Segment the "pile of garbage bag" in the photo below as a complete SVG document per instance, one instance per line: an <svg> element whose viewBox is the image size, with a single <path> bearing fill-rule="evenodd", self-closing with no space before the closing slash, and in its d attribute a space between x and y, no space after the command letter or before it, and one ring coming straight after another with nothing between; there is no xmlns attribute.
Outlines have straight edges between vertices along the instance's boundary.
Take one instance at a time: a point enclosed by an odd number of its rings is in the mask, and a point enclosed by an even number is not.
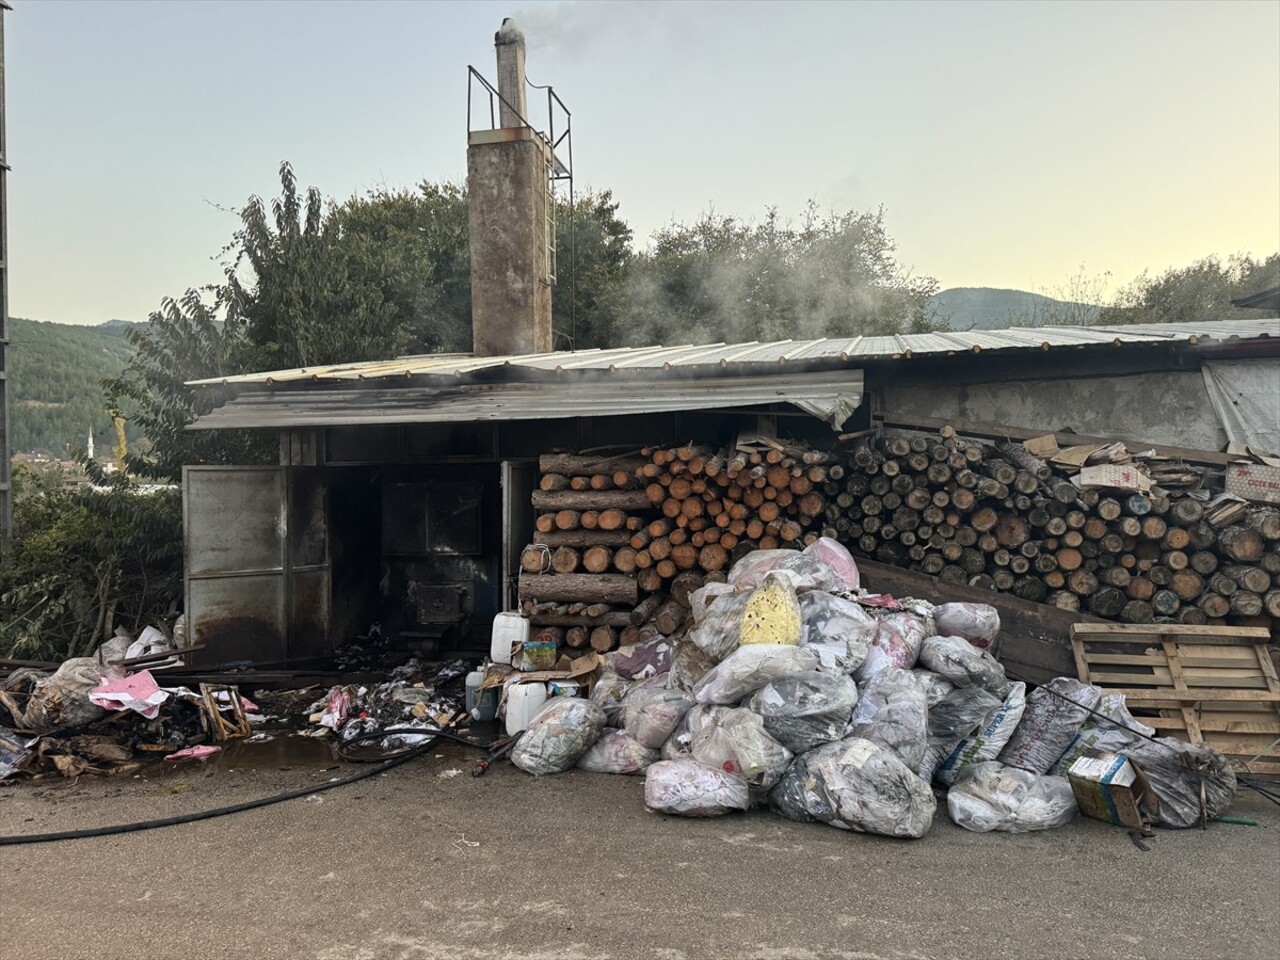
<svg viewBox="0 0 1280 960"><path fill-rule="evenodd" d="M824 538L805 549L756 551L737 561L723 583L709 583L691 595L692 626L657 654L636 649L604 670L588 699L552 698L535 717L512 757L520 768L540 774L569 770L645 776L644 801L652 811L683 816L712 816L763 806L788 819L901 838L924 837L941 802L953 822L968 830L1016 832L1049 829L1068 823L1079 809L1066 773L1074 760L1093 748L1123 754L1142 766L1158 802L1157 822L1180 828L1224 812L1235 794L1235 779L1223 758L1207 748L1151 738L1155 732L1128 713L1122 698L1064 676L1033 690L1007 676L995 653L1001 624L995 607L971 603L939 604L872 593L863 586L853 558L838 543Z"/></svg>

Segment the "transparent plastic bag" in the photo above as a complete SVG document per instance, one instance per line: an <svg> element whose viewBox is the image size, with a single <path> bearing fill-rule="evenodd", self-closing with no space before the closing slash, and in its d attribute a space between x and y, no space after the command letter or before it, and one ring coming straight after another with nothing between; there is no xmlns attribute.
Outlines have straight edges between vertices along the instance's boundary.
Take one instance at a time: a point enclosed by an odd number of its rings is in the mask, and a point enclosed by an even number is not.
<svg viewBox="0 0 1280 960"><path fill-rule="evenodd" d="M893 752L862 738L853 737L820 746L796 758L769 796L770 806L786 818L801 821L815 820L840 828L895 837L921 838L930 828L936 805L932 790Z"/></svg>
<svg viewBox="0 0 1280 960"><path fill-rule="evenodd" d="M739 630L739 646L746 646L759 644L774 645L794 645L800 642L803 632L803 623L796 590L788 580L771 572L750 595L743 610Z"/></svg>
<svg viewBox="0 0 1280 960"><path fill-rule="evenodd" d="M926 753L919 769L920 776L928 782L941 762L947 758L964 739L974 733L985 720L1001 707L1002 700L981 687L962 687L954 690L936 703L929 706L929 729Z"/></svg>
<svg viewBox="0 0 1280 960"><path fill-rule="evenodd" d="M756 692L744 705L761 716L767 732L793 753L802 753L824 743L842 739L858 700L858 691L851 678L815 672L797 675L770 683Z"/></svg>
<svg viewBox="0 0 1280 960"><path fill-rule="evenodd" d="M739 589L730 584L712 581L705 584L689 595L691 610L695 622L702 620L706 615L711 606L717 602L720 598L739 593Z"/></svg>
<svg viewBox="0 0 1280 960"><path fill-rule="evenodd" d="M725 712L733 708L719 706L695 705L684 717L662 747L661 754L663 760L683 759L692 757L692 742L697 733Z"/></svg>
<svg viewBox="0 0 1280 960"><path fill-rule="evenodd" d="M673 641L660 635L650 640L621 647L605 656L606 667L615 671L619 676L629 680L641 680L668 673L671 668L673 657Z"/></svg>
<svg viewBox="0 0 1280 960"><path fill-rule="evenodd" d="M1001 625L998 610L989 604L958 603L937 604L932 614L938 634L961 637L978 647L991 650L993 656Z"/></svg>
<svg viewBox="0 0 1280 960"><path fill-rule="evenodd" d="M871 642L877 631L877 622L858 603L821 591L810 591L797 596L803 627L802 643L814 646L832 642L845 642L848 646L850 660L856 660L851 669L856 670L866 659Z"/></svg>
<svg viewBox="0 0 1280 960"><path fill-rule="evenodd" d="M822 564L831 571L834 579L833 590L844 592L856 592L860 587L860 574L854 558L848 550L836 540L826 537L821 537L802 551L804 555L808 556Z"/></svg>
<svg viewBox="0 0 1280 960"><path fill-rule="evenodd" d="M1065 778L1037 774L991 761L973 765L947 793L947 809L953 822L965 829L975 832L996 831L1018 833L1062 827L1074 817L1077 807L1071 785Z"/></svg>
<svg viewBox="0 0 1280 960"><path fill-rule="evenodd" d="M986 651L975 646L965 638L954 636L934 636L925 639L920 650L919 663L950 681L955 686L980 686L1002 696L1007 689L1008 683L1003 666Z"/></svg>
<svg viewBox="0 0 1280 960"><path fill-rule="evenodd" d="M656 812L693 817L706 817L747 810L751 804L747 784L736 776L691 760L658 761L648 768L645 779L645 806Z"/></svg>
<svg viewBox="0 0 1280 960"><path fill-rule="evenodd" d="M691 694L698 682L716 665L716 661L709 656L692 640L686 637L676 641L668 682L669 687Z"/></svg>
<svg viewBox="0 0 1280 960"><path fill-rule="evenodd" d="M760 715L744 708L734 708L712 716L692 738L692 756L697 761L741 778L750 786L769 789L779 780L792 760L793 754L767 733Z"/></svg>
<svg viewBox="0 0 1280 960"><path fill-rule="evenodd" d="M517 768L534 775L561 773L573 767L600 736L605 726L605 716L600 707L585 699L574 697L554 697L547 701L530 722L528 729L522 734L511 753L511 761Z"/></svg>
<svg viewBox="0 0 1280 960"><path fill-rule="evenodd" d="M711 606L688 633L687 638L693 642L713 661L719 662L738 647L742 617L752 593L744 592L726 596Z"/></svg>
<svg viewBox="0 0 1280 960"><path fill-rule="evenodd" d="M865 683L884 670L892 668L910 670L915 666L926 637L933 635L933 625L930 619L906 611L887 614L880 618L866 658L855 676L859 683Z"/></svg>
<svg viewBox="0 0 1280 960"><path fill-rule="evenodd" d="M1011 686L999 708L986 718L977 732L959 742L938 765L933 778L944 784L954 784L963 771L974 764L996 759L1017 728L1024 714L1026 703L1025 683L1015 682Z"/></svg>
<svg viewBox="0 0 1280 960"><path fill-rule="evenodd" d="M1033 691L1026 697L1026 707L1019 725L996 759L1005 764L1038 773L1048 772L1074 740L1093 709L1100 704L1102 693L1100 689L1069 677L1058 677Z"/></svg>
<svg viewBox="0 0 1280 960"><path fill-rule="evenodd" d="M908 670L890 668L883 671L862 689L860 698L852 716L848 736L866 739L894 752L914 774L920 767L926 751L928 734L928 708L926 696L915 676Z"/></svg>
<svg viewBox="0 0 1280 960"><path fill-rule="evenodd" d="M693 704L692 699L682 691L667 687L667 676L663 675L637 684L629 691L622 705L623 726L639 743L648 748L659 749L670 736Z"/></svg>
<svg viewBox="0 0 1280 960"><path fill-rule="evenodd" d="M578 768L588 772L609 774L632 775L642 773L659 758L659 751L645 747L625 730L607 728L593 746L588 749L578 762Z"/></svg>
<svg viewBox="0 0 1280 960"><path fill-rule="evenodd" d="M810 648L795 646L758 644L739 648L706 674L694 688L694 699L700 704L736 704L754 691L768 684L786 677L815 670L819 664L819 657Z"/></svg>
<svg viewBox="0 0 1280 960"><path fill-rule="evenodd" d="M589 699L603 710L606 718L606 723L610 726L621 726L622 704L628 692L633 685L631 681L622 678L615 672L606 668L596 682Z"/></svg>
<svg viewBox="0 0 1280 960"><path fill-rule="evenodd" d="M814 552L779 549L755 551L739 560L729 572L728 583L739 588L756 588L770 575L787 580L797 592L812 590L830 591L842 589L850 572L843 565L838 569L829 564L819 550Z"/></svg>
<svg viewBox="0 0 1280 960"><path fill-rule="evenodd" d="M1159 803L1156 821L1164 826L1183 829L1200 826L1202 818L1202 785L1204 805L1203 816L1208 822L1229 811L1237 791L1237 778L1228 760L1208 746L1192 744L1172 738L1156 738L1156 742L1136 737L1126 755L1138 766L1146 777Z"/></svg>
<svg viewBox="0 0 1280 960"><path fill-rule="evenodd" d="M931 708L954 690L955 686L943 677L929 670L919 667L915 667L911 671L917 678L925 692L928 704Z"/></svg>

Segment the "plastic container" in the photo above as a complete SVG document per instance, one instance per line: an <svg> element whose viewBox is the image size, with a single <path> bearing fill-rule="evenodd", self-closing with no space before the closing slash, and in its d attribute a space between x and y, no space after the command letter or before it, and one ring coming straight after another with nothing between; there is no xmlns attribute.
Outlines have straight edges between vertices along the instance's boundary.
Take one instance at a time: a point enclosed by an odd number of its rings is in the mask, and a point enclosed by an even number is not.
<svg viewBox="0 0 1280 960"><path fill-rule="evenodd" d="M505 724L507 733L510 737L528 728L531 721L547 700L547 689L545 683L518 683L510 686L507 692L506 719Z"/></svg>
<svg viewBox="0 0 1280 960"><path fill-rule="evenodd" d="M530 626L527 617L515 612L500 612L495 617L492 625L490 658L494 663L510 664L512 660L512 651L515 644L527 641L530 635Z"/></svg>
<svg viewBox="0 0 1280 960"><path fill-rule="evenodd" d="M498 688L494 687L483 689L482 685L485 675L484 671L473 671L466 676L466 709L475 721L482 722L493 721L496 717L498 705Z"/></svg>

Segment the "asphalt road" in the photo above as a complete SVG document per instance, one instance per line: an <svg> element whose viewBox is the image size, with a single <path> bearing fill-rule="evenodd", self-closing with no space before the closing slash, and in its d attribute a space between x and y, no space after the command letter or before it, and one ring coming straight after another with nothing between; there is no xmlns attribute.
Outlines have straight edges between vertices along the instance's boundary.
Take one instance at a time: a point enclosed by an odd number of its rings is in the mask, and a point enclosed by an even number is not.
<svg viewBox="0 0 1280 960"><path fill-rule="evenodd" d="M672 819L645 812L639 779L580 774L534 780L504 765L478 781L467 774L471 763L455 756L418 761L362 783L232 817L130 835L0 849L0 958L40 958L319 958L325 960L685 958L1074 958L1274 958L1280 955L1280 810L1255 795L1242 797L1236 812L1259 819L1260 827L1215 824L1207 831L1161 831L1144 853L1120 830L1085 819L1048 833L975 835L956 828L941 810L930 834L921 841L897 841L795 823L761 812L707 820ZM234 769L224 766L139 778L0 787L0 834L100 826L207 808L335 777L349 768Z"/></svg>

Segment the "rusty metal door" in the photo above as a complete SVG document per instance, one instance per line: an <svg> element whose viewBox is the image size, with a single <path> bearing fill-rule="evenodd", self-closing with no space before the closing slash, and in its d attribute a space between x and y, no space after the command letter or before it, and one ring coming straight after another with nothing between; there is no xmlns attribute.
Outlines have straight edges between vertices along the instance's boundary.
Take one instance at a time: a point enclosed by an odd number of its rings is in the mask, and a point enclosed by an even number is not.
<svg viewBox="0 0 1280 960"><path fill-rule="evenodd" d="M197 663L206 665L246 659L262 663L329 653L330 572L327 527L327 491L320 471L275 467L186 467L183 474L185 589L189 641L206 645L195 657Z"/></svg>

